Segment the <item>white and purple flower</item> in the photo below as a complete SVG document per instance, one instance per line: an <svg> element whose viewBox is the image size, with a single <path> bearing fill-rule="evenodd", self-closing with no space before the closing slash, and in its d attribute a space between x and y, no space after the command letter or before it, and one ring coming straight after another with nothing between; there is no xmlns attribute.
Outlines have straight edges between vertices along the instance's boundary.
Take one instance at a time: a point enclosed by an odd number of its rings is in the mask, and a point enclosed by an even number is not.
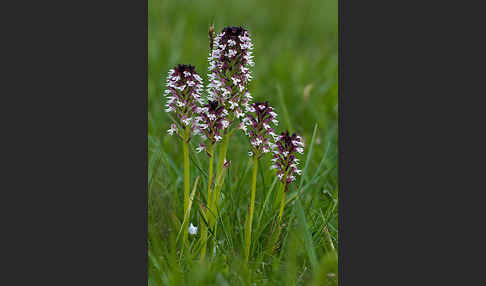
<svg viewBox="0 0 486 286"><path fill-rule="evenodd" d="M278 171L277 175L280 180L285 183L290 183L296 180L295 174L300 175L302 174L302 171L298 169L299 159L296 159L295 154L296 152L302 154L304 151L304 144L302 138L294 133L290 136L288 131L282 132L280 136L275 137L276 144L272 145L273 149L274 158L272 160L273 164L271 169L277 169Z"/></svg>
<svg viewBox="0 0 486 286"><path fill-rule="evenodd" d="M276 125L274 122L274 113L273 109L268 102L256 102L247 108L247 115L241 121L239 128L245 132L250 138L251 156L261 157L265 153L269 153L274 144L271 141L273 132Z"/></svg>
<svg viewBox="0 0 486 286"><path fill-rule="evenodd" d="M243 117L244 113L240 106L246 107L251 99L248 89L251 78L249 67L253 65L253 56L251 55L253 47L249 32L245 29L241 27L225 27L222 32L214 37L210 29L210 44L209 69L208 77L209 81L208 89L208 101L217 101L228 113L228 125L231 126L235 119Z"/></svg>
<svg viewBox="0 0 486 286"><path fill-rule="evenodd" d="M199 132L202 134L204 139L209 139L210 143L213 144L216 142L221 141L225 130L229 127L229 122L227 118L228 113L225 108L225 107L219 104L218 101L210 101L205 105L203 107L198 109L198 117L201 119L198 123Z"/></svg>
<svg viewBox="0 0 486 286"><path fill-rule="evenodd" d="M164 93L167 98L166 108L165 111L175 113L179 121L180 129L176 124L172 124L170 129L167 131L171 136L175 133L182 137L183 132L178 132L189 128L191 132L188 133L189 138L186 138L187 141L197 128L200 117L195 116L198 106L202 104L201 94L203 90L203 82L201 77L196 72L194 66L180 64L169 70L166 84L167 88Z"/></svg>

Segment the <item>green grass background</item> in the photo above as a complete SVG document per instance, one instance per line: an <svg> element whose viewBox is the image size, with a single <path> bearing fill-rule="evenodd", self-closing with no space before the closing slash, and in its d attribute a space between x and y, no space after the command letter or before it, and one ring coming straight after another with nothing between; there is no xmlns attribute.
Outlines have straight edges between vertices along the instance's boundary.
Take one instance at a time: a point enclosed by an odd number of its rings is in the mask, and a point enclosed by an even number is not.
<svg viewBox="0 0 486 286"><path fill-rule="evenodd" d="M337 0L284 1L276 0L221 1L149 0L148 25L148 90L149 206L148 210L149 238L148 285L337 285L338 213L337 138L338 88L337 20L338 16ZM258 177L252 249L248 266L243 265L243 228L249 202L251 167L247 154L248 140L239 133L231 139L227 158L233 163L228 171L223 190L224 197L217 237L210 238L217 247L216 251L208 249L209 260L202 264L190 252L180 261L175 242L182 214L183 170L181 146L175 137L167 136L170 120L163 110L165 100L162 96L168 69L179 63L193 64L206 81L208 49L208 27L212 22L218 33L224 26L242 25L250 31L254 45L255 64L250 91L256 100L268 100L280 115L278 133L287 129L303 136L306 146L304 155L300 156L304 173L288 190L288 197L295 198L285 207L280 249L271 255L264 254L271 223L276 213L271 203L264 205L265 199L272 203L278 189L274 172L269 170L270 163L269 156L262 160ZM198 200L204 201L206 189L208 160L205 154L198 154L191 150L191 181L200 176L196 197L190 220L199 227L202 222L197 214ZM196 255L200 232L194 236L189 236L192 252Z"/></svg>

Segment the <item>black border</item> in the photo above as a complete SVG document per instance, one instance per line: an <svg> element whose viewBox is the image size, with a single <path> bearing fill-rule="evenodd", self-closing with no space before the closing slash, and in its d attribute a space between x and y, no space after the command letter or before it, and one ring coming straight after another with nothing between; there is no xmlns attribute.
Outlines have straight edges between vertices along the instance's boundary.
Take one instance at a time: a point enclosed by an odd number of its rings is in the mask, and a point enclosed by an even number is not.
<svg viewBox="0 0 486 286"><path fill-rule="evenodd" d="M11 39L4 39L4 43L12 43L15 49L7 54L13 61L20 79L10 97L21 100L10 109L16 112L9 123L19 134L3 134L4 138L13 138L16 146L4 150L17 156L9 166L23 165L18 178L14 179L11 186L1 189L20 196L19 203L11 212L10 220L17 216L21 221L13 222L17 227L13 230L2 229L6 233L13 233L15 240L10 247L15 252L11 261L20 260L16 268L21 272L14 276L17 285L30 278L37 284L60 285L147 285L147 227L148 101L148 1L84 1L73 3L43 3L37 6L19 7L22 14L15 17L8 29L16 36Z"/></svg>

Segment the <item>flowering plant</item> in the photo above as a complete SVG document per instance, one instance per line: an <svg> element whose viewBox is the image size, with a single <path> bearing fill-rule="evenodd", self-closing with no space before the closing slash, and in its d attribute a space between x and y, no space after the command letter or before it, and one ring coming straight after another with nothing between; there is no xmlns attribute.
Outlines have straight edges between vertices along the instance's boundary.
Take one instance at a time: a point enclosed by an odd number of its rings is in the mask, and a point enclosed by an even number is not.
<svg viewBox="0 0 486 286"><path fill-rule="evenodd" d="M267 101L265 102L257 102L247 107L247 115L239 125L239 128L243 130L250 138L250 147L249 156L261 157L265 153L270 152L273 146L271 139L277 136L274 132L275 128L278 124L278 120L276 120L277 115Z"/></svg>
<svg viewBox="0 0 486 286"><path fill-rule="evenodd" d="M276 144L273 152L274 156L272 160L273 164L270 169L277 169L277 176L282 183L281 197L282 197L278 220L280 221L282 216L285 203L285 195L287 190L287 186L296 179L294 174L301 175L302 171L298 169L299 159L296 159L295 154L298 153L302 154L304 151L304 143L302 142L302 138L294 133L290 136L288 131L285 131L275 138Z"/></svg>
<svg viewBox="0 0 486 286"><path fill-rule="evenodd" d="M190 200L189 195L190 178L189 151L189 142L194 135L200 135L202 141L196 149L197 152L205 151L209 158L207 201L207 205L201 205L201 214L206 224L201 225L201 243L200 254L201 260L205 258L208 229L216 236L218 204L225 175L224 169L230 167L230 162L226 158L230 138L235 130L242 130L249 138L249 155L253 161L253 172L250 203L246 221L245 234L245 260L248 261L250 250L258 165L261 158L266 154L273 154L271 169L277 169L276 175L281 183L281 205L278 217L278 223L282 217L287 187L301 172L298 168L299 161L295 154L304 152L304 145L301 137L286 131L278 135L274 132L278 125L277 114L267 101L251 103L252 97L249 91L249 85L252 79L250 69L254 64L252 52L253 46L249 32L241 27L225 27L219 34L215 35L212 26L209 31L210 45L208 84L206 90L207 96L203 99L202 94L204 89L203 80L192 65L179 64L168 72L165 94L167 99L165 112L175 114L175 118L167 132L171 136L175 134L182 140L184 163L184 217L189 218L193 195L196 189L197 179ZM197 227L191 224L183 234L183 248L188 234L197 235ZM214 149L216 145L219 149L218 162L214 179L213 172Z"/></svg>
<svg viewBox="0 0 486 286"><path fill-rule="evenodd" d="M214 42L209 59L209 72L208 99L217 101L226 108L229 112L230 123L233 123L234 119L243 117L244 113L242 107L248 107L248 103L252 98L248 90L249 84L252 78L249 68L254 65L252 52L253 46L249 32L245 29L241 27L226 27L214 38Z"/></svg>
<svg viewBox="0 0 486 286"><path fill-rule="evenodd" d="M176 134L182 139L189 140L195 130L197 130L198 124L198 119L195 115L198 109L198 104L202 104L201 92L203 91L203 79L195 72L195 67L191 65L180 64L169 70L166 84L167 88L164 93L166 94L167 100L165 111L175 113L179 121L180 129L175 123L171 124L171 128L167 131L170 135Z"/></svg>
<svg viewBox="0 0 486 286"><path fill-rule="evenodd" d="M166 131L172 136L175 132L182 141L182 145L184 160L184 214L189 211L190 166L189 159L189 141L194 133L199 132L198 123L199 117L195 116L198 110L198 105L202 104L201 94L203 87L203 79L195 72L195 67L191 65L180 64L169 70L166 84L167 88L164 92L167 98L166 109L165 111L169 113L175 113L178 125L172 122L170 129ZM187 232L184 230L183 241L183 245L187 238Z"/></svg>

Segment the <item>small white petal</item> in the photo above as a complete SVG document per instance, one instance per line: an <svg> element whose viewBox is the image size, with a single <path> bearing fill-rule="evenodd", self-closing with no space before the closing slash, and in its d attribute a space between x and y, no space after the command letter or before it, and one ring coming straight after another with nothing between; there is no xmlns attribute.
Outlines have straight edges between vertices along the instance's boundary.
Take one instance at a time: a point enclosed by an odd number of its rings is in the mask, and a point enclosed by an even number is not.
<svg viewBox="0 0 486 286"><path fill-rule="evenodd" d="M189 227L188 228L188 233L192 235L198 234L197 233L198 228L191 223L193 222L191 222Z"/></svg>

